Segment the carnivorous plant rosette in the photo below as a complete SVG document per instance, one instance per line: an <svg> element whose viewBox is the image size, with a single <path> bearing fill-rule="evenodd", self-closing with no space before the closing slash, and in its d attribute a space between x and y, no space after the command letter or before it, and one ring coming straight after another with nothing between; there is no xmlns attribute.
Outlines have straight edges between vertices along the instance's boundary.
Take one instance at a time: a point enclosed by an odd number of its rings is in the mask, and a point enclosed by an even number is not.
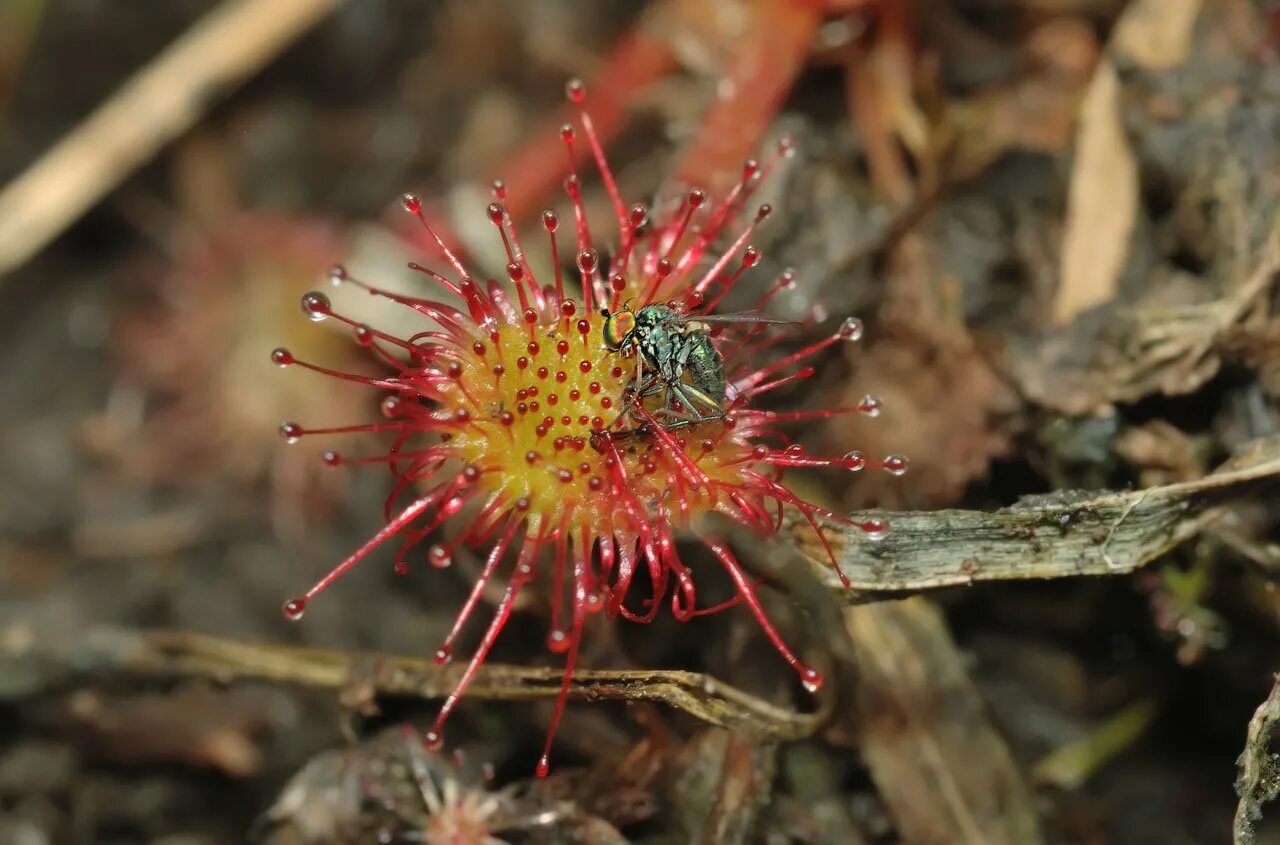
<svg viewBox="0 0 1280 845"><path fill-rule="evenodd" d="M396 571L408 572L408 554L452 518L470 520L453 542L485 551L483 568L435 658L443 665L490 583L505 578L505 590L469 663L425 737L428 744L441 744L444 724L497 640L522 590L540 573L550 581L550 650L564 655L565 669L538 771L545 774L588 617L598 613L645 623L666 603L680 620L743 603L808 690L819 689L823 675L797 658L772 625L731 548L715 532L716 520L728 520L767 536L779 531L784 510L795 510L821 534L820 519L841 519L787 488L783 473L792 466L905 472L904 457L812 456L779 429L786 424L850 413L876 415L881 405L870 395L853 407L782 411L752 407L758 397L815 373L805 361L835 344L859 340L863 326L851 317L818 341L768 361L770 350L797 334L797 326L758 317L776 294L795 285L794 274L785 272L746 313L727 323L715 320L716 307L762 256L748 241L773 210L768 204L746 210L759 184L791 151L785 140L765 162L747 161L735 186L717 202L697 188L684 193L667 213L623 202L586 108L584 87L574 81L568 95L578 106L578 123L560 129L572 163L574 144L587 143L616 216L618 236L607 262L593 238L576 172L564 182L575 216L568 227L550 210L540 220L555 260L537 275L526 256L497 184L487 214L506 252L506 282L480 282L430 225L416 195L404 197L404 208L422 221L449 265L438 270L412 265L440 290L441 299L414 298L378 289L337 267L331 279L393 300L423 315L423 330L409 337L395 337L336 312L322 292L306 294L301 307L312 320L341 320L391 371L383 378L336 372L277 348L272 360L384 391L384 422L316 430L289 421L280 429L287 441L310 435L381 431L395 434L389 454L356 458L328 451L329 464L379 463L389 466L396 482L386 504L387 524L306 593L285 603L286 616L299 619L310 601L383 543L397 542ZM681 557L676 534L686 532L701 541L732 580L738 596L717 606L698 608L694 574ZM425 552L431 566L449 566L455 547L437 542ZM633 579L643 569L652 588L643 599L632 594ZM858 526L872 538L882 537L888 525L873 519ZM571 250L568 272L559 258Z"/></svg>

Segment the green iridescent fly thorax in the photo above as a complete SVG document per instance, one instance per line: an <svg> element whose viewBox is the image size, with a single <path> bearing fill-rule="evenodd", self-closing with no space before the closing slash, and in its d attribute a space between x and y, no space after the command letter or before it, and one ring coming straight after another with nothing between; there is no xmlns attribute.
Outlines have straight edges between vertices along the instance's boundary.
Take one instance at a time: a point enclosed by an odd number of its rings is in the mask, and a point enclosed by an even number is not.
<svg viewBox="0 0 1280 845"><path fill-rule="evenodd" d="M723 358L711 336L712 327L721 324L758 325L786 323L752 312L725 314L688 314L666 305L647 305L635 311L628 307L612 313L605 311L604 343L610 349L639 356L639 364L633 388L637 399L663 394L664 427L671 428L696 424L724 418L728 410L725 406L727 387Z"/></svg>
<svg viewBox="0 0 1280 845"><path fill-rule="evenodd" d="M624 309L609 315L605 327L605 343L611 348L634 352L640 359L635 389L638 398L663 395L664 413L672 425L685 425L723 417L726 386L722 357L711 338L708 324L665 305L647 305L636 311Z"/></svg>

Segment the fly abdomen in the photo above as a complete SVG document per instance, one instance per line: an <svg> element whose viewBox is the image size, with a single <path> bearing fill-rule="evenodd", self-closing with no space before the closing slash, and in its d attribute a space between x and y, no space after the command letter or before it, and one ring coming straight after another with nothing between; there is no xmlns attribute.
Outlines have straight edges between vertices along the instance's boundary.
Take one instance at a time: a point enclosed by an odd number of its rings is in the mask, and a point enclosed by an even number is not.
<svg viewBox="0 0 1280 845"><path fill-rule="evenodd" d="M722 407L726 394L726 381L720 354L706 334L698 333L689 337L689 353L687 361L687 367L694 385Z"/></svg>

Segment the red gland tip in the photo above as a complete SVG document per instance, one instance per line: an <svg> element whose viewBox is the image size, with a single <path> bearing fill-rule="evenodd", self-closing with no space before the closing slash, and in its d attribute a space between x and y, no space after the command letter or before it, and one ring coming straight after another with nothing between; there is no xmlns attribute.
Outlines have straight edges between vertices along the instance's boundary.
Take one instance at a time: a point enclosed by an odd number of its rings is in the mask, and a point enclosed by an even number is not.
<svg viewBox="0 0 1280 845"><path fill-rule="evenodd" d="M535 773L538 778L544 778L548 776L550 771L549 756L544 753L540 758L535 769Z"/></svg>
<svg viewBox="0 0 1280 845"><path fill-rule="evenodd" d="M324 464L331 467L335 467L340 465L342 461L340 453L331 450L327 450L322 455L322 460Z"/></svg>
<svg viewBox="0 0 1280 845"><path fill-rule="evenodd" d="M288 443L296 443L301 438L305 431L299 423L290 421L281 424L279 428L279 432L282 438Z"/></svg>
<svg viewBox="0 0 1280 845"><path fill-rule="evenodd" d="M555 653L564 653L567 649L569 645L569 639L567 633L562 630L556 629L548 633L547 640L547 646L549 650Z"/></svg>
<svg viewBox="0 0 1280 845"><path fill-rule="evenodd" d="M435 652L433 658L436 665L443 666L451 659L452 653L451 647L447 644L439 647Z"/></svg>
<svg viewBox="0 0 1280 845"><path fill-rule="evenodd" d="M418 214L421 210L421 199L417 194L407 193L402 196L402 206L411 214Z"/></svg>
<svg viewBox="0 0 1280 845"><path fill-rule="evenodd" d="M300 306L302 311L312 322L319 322L325 320L332 312L331 304L327 295L318 291L311 291L302 296Z"/></svg>
<svg viewBox="0 0 1280 845"><path fill-rule="evenodd" d="M290 621L298 621L303 617L309 600L305 597L296 597L285 602L282 609L284 617Z"/></svg>
<svg viewBox="0 0 1280 845"><path fill-rule="evenodd" d="M824 683L825 679L823 674L819 671L811 667L802 667L800 674L802 686L810 693L815 693L819 691Z"/></svg>
<svg viewBox="0 0 1280 845"><path fill-rule="evenodd" d="M874 543L884 539L887 535L890 529L890 525L888 521L882 518L874 517L862 523L858 524L858 528L863 531L866 538Z"/></svg>
<svg viewBox="0 0 1280 845"><path fill-rule="evenodd" d="M896 476L900 476L906 473L908 468L908 460L905 456L893 454L886 457L882 460L881 465L883 469Z"/></svg>
<svg viewBox="0 0 1280 845"><path fill-rule="evenodd" d="M272 351L271 358L273 362L282 367L288 366L295 363L295 359L291 352L286 348L282 347L278 347Z"/></svg>
<svg viewBox="0 0 1280 845"><path fill-rule="evenodd" d="M579 105L585 102L586 94L586 87L582 80L577 78L573 78L568 81L566 85L566 93L569 100L574 103Z"/></svg>
<svg viewBox="0 0 1280 845"><path fill-rule="evenodd" d="M432 751L439 751L443 745L443 738L442 734L437 728L433 727L423 734L423 744L426 749Z"/></svg>

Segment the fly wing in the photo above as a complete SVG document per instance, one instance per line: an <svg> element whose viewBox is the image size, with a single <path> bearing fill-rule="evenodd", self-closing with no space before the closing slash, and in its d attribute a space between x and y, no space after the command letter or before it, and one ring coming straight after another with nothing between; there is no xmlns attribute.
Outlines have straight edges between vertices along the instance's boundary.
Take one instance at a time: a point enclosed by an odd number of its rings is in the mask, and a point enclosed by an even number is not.
<svg viewBox="0 0 1280 845"><path fill-rule="evenodd" d="M732 313L707 315L695 314L679 315L678 322L697 322L711 324L755 324L782 325L795 324L796 321L775 318L753 311L745 311Z"/></svg>

